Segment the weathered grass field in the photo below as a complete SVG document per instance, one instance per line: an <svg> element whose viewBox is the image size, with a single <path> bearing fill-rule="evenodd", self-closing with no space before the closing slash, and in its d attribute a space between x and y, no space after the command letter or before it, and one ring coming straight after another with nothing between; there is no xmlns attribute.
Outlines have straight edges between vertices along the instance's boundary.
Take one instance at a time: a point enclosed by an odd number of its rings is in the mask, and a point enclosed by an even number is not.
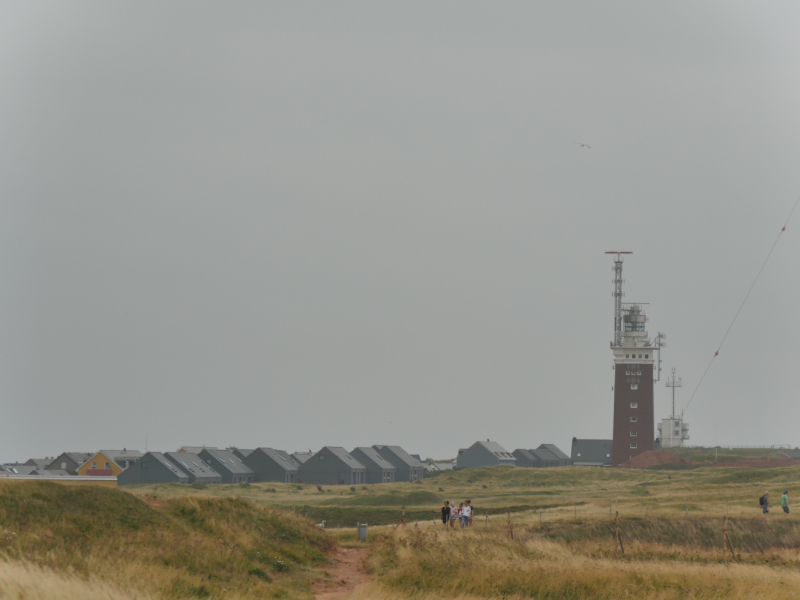
<svg viewBox="0 0 800 600"><path fill-rule="evenodd" d="M800 499L800 467L756 469L706 467L676 471L573 468L538 470L500 467L443 474L424 481L352 488L272 484L196 488L177 485L119 488L71 488L43 482L0 482L0 554L0 599L73 598L312 598L312 582L325 574L324 552L338 541L343 545L369 547L366 563L372 582L352 593L351 600L397 600L409 598L542 598L555 599L800 598L800 522L795 515L784 517L778 503L783 489ZM473 530L443 532L437 514L443 499L459 502L469 497L479 512ZM757 498L769 489L775 506L769 516L762 516ZM369 544L356 540L355 522L370 522ZM723 516L735 552L723 551ZM613 514L619 512L624 554L619 550ZM405 505L407 527L393 529ZM513 521L514 540L508 536L508 513ZM312 524L325 519L325 532Z"/></svg>

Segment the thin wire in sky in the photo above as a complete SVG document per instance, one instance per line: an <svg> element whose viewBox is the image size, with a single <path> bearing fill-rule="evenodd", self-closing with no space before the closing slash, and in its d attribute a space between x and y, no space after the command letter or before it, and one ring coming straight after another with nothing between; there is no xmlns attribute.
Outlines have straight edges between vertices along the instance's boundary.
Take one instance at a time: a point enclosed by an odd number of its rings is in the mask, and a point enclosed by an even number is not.
<svg viewBox="0 0 800 600"><path fill-rule="evenodd" d="M702 376L698 382L683 412L685 413L692 401L710 369L712 364L718 355L724 343L756 284L783 233L784 233L791 217L800 202L800 195L796 201L783 226L776 238L765 259L757 273L743 300L733 318L722 339Z"/></svg>

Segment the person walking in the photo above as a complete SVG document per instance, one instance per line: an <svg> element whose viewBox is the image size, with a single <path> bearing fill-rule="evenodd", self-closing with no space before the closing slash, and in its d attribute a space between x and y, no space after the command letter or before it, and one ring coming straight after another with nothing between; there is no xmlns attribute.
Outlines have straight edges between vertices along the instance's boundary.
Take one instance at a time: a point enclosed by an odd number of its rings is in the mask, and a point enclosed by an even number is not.
<svg viewBox="0 0 800 600"><path fill-rule="evenodd" d="M465 501L461 513L462 524L462 528L469 528L471 509L469 505L469 501Z"/></svg>
<svg viewBox="0 0 800 600"><path fill-rule="evenodd" d="M445 500L442 508L441 509L441 517L443 524L444 530L447 531L448 523L449 523L451 510L449 501ZM435 513L436 511L432 511Z"/></svg>
<svg viewBox="0 0 800 600"><path fill-rule="evenodd" d="M785 490L782 496L781 497L781 504L784 514L784 515L788 515L790 513L788 495L788 490Z"/></svg>
<svg viewBox="0 0 800 600"><path fill-rule="evenodd" d="M761 505L763 514L769 514L769 491L766 491L764 495L759 499L760 505Z"/></svg>
<svg viewBox="0 0 800 600"><path fill-rule="evenodd" d="M450 525L451 529L456 529L456 523L459 517L459 511L457 507L455 502L451 502Z"/></svg>

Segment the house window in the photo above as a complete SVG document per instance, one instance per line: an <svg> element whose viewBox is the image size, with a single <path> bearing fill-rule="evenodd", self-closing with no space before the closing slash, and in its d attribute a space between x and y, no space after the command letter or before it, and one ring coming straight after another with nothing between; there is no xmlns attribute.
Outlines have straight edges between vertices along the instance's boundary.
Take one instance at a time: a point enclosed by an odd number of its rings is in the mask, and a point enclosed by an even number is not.
<svg viewBox="0 0 800 600"><path fill-rule="evenodd" d="M630 448L634 449L637 448L637 443L635 442L631 442L630 444Z"/></svg>
<svg viewBox="0 0 800 600"><path fill-rule="evenodd" d="M61 470L66 470L67 466L66 462L62 462L60 466Z"/></svg>
<svg viewBox="0 0 800 600"><path fill-rule="evenodd" d="M649 359L649 355L647 354L645 354L645 359Z"/></svg>
<svg viewBox="0 0 800 600"><path fill-rule="evenodd" d="M638 420L638 416L631 416L630 418L630 422L637 422Z"/></svg>
<svg viewBox="0 0 800 600"><path fill-rule="evenodd" d="M634 430L630 431L630 436L632 437L636 437L638 434L638 432Z"/></svg>
<svg viewBox="0 0 800 600"><path fill-rule="evenodd" d="M630 389L633 390L638 390L638 383L632 383Z"/></svg>
<svg viewBox="0 0 800 600"><path fill-rule="evenodd" d="M628 354L625 355L626 359L630 358L630 355Z"/></svg>
<svg viewBox="0 0 800 600"><path fill-rule="evenodd" d="M324 458L324 455L320 455L319 458L320 461L324 460L325 456Z"/></svg>
<svg viewBox="0 0 800 600"><path fill-rule="evenodd" d="M577 457L580 457L582 455L579 453L577 453Z"/></svg>
<svg viewBox="0 0 800 600"><path fill-rule="evenodd" d="M97 467L97 463L92 461L91 466L92 469L96 469Z"/></svg>
<svg viewBox="0 0 800 600"><path fill-rule="evenodd" d="M112 468L111 467L110 463L109 462L105 462L105 467L103 468L108 469Z"/></svg>
<svg viewBox="0 0 800 600"><path fill-rule="evenodd" d="M638 408L638 403L636 402L631 402L630 404L630 408L634 409Z"/></svg>
<svg viewBox="0 0 800 600"><path fill-rule="evenodd" d="M147 462L145 461L141 461L140 464L142 469L146 469L147 467Z"/></svg>

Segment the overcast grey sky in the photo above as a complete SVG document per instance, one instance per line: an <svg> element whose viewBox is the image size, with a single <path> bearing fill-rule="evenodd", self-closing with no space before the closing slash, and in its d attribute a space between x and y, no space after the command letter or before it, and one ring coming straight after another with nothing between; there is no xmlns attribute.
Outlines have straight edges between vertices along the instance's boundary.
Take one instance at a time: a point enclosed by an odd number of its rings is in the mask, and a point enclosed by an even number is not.
<svg viewBox="0 0 800 600"><path fill-rule="evenodd" d="M612 426L612 263L605 250L632 250L625 264L626 300L648 302L649 330L668 334L663 364L684 378L678 401L686 403L800 191L800 5L787 2L463 2L274 2L4 3L0 12L0 461L118 447L172 450L183 444L298 449L392 443L431 457L451 457L477 439L494 438L510 450L552 441L568 452L571 437L610 438ZM796 213L687 415L693 444L800 444L797 367L800 355L800 213ZM666 418L670 400L662 381L656 391L656 415Z"/></svg>

